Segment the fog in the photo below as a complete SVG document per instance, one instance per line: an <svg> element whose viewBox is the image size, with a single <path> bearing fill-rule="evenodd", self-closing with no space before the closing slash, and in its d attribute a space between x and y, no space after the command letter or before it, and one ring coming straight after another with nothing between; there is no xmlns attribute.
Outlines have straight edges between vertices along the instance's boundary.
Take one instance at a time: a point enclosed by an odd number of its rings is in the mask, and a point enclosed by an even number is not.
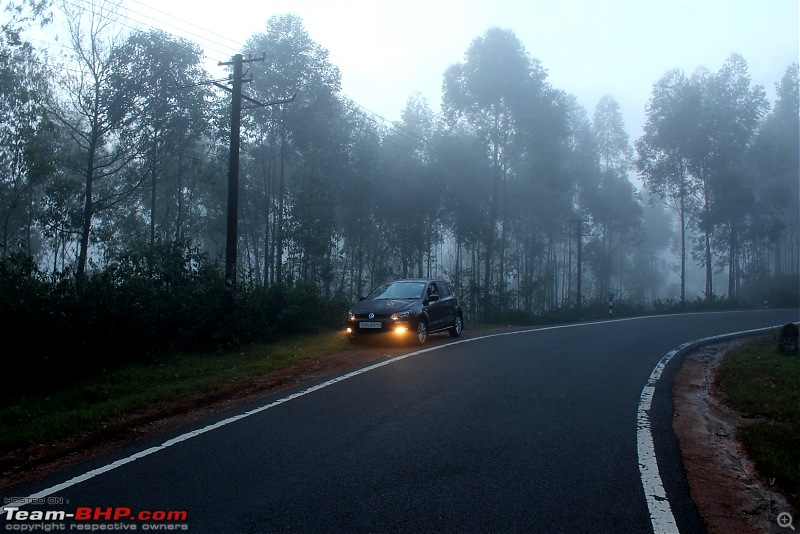
<svg viewBox="0 0 800 534"><path fill-rule="evenodd" d="M219 8L198 4L157 6L133 2L65 3L44 31L36 28L44 13L8 22L30 40L30 49L6 39L11 65L27 65L5 89L9 96L27 83L41 98L40 109L10 98L6 139L28 127L24 143L7 146L8 181L3 209L7 221L6 254L22 243L46 272L101 272L144 242L179 238L217 258L225 257L227 282L267 286L310 282L327 295L356 296L388 278L437 275L451 280L475 318L512 312L533 315L601 305L611 296L638 309L700 301L752 302L764 294L781 293L781 284L798 274L797 5L788 3L587 2L405 5L403 10L371 4L341 6L312 2ZM241 128L230 126L232 55L243 54ZM20 203L17 186L41 202Z"/></svg>

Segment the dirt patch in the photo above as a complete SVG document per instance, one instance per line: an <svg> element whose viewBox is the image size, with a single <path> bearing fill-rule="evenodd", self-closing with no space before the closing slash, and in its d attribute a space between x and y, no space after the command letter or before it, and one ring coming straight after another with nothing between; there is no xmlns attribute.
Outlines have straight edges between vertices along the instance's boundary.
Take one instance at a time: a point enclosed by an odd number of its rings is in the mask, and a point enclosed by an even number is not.
<svg viewBox="0 0 800 534"><path fill-rule="evenodd" d="M748 458L741 443L736 439L736 428L755 421L743 417L722 404L716 374L725 353L746 342L741 340L710 345L686 355L673 383L674 418L673 423L683 456L692 498L696 504L710 534L750 534L756 532L769 532L778 528L775 522L778 514L791 510L791 506L783 495L774 489L756 473L753 463Z"/></svg>

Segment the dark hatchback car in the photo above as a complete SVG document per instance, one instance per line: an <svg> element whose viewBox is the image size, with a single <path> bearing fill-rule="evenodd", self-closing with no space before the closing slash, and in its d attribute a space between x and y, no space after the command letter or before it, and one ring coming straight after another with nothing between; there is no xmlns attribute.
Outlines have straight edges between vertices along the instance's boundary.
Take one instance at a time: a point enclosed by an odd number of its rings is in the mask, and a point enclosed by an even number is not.
<svg viewBox="0 0 800 534"><path fill-rule="evenodd" d="M377 334L389 334L393 336L409 338L419 344L423 344L431 333L446 331L453 337L461 336L463 328L463 314L458 299L447 282L429 279L404 279L381 284L352 307L348 314L346 329L350 340L355 341L361 336Z"/></svg>

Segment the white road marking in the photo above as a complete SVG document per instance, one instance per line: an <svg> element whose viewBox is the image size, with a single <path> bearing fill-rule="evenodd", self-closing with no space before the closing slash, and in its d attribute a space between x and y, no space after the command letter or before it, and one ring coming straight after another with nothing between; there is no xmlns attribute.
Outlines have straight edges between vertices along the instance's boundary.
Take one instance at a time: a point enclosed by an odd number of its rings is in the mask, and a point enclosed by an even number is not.
<svg viewBox="0 0 800 534"><path fill-rule="evenodd" d="M769 332L770 328L737 332L704 338L683 344L666 354L655 367L642 391L637 412L637 444L639 467L643 489L647 503L654 534L680 534L660 477L651 429L649 414L656 385L664 369L668 363L675 355L710 342Z"/></svg>
<svg viewBox="0 0 800 534"><path fill-rule="evenodd" d="M690 343L672 351L662 358L652 372L641 394L637 414L637 448L640 474L654 533L679 533L677 525L663 487L656 458L648 413L650 409L655 386L664 368L674 355L684 348L692 345Z"/></svg>
<svg viewBox="0 0 800 534"><path fill-rule="evenodd" d="M171 439L158 446L149 448L40 491L21 499L16 503L10 503L0 509L0 516L5 515L7 507L20 508L27 504L35 502L100 475L185 441L259 413L340 382L390 364L398 362L410 357L452 346L476 341L488 338L609 323L648 319L655 316L645 316L572 324L535 328L490 334L473 338L464 339L411 352L348 373L282 398L265 405ZM645 469L642 457L642 447L650 452L651 457L647 460L647 470L661 489L660 493L650 492L660 497L652 499L658 502L664 492L658 471L649 430L649 419L646 413L642 414L643 400L639 402L639 432L643 430L642 415L646 424L645 444L639 437L639 455L640 469L652 520L654 511L650 504L649 486L645 485ZM655 384L663 368L672 356L668 355L663 358L651 375L642 397L653 382L646 405L646 410L650 409L650 401ZM693 343L688 343L673 351L672 355ZM663 502L669 511L669 504L664 497ZM657 524L653 519L654 530ZM656 534L665 531L655 530ZM705 338L711 340L717 338Z"/></svg>

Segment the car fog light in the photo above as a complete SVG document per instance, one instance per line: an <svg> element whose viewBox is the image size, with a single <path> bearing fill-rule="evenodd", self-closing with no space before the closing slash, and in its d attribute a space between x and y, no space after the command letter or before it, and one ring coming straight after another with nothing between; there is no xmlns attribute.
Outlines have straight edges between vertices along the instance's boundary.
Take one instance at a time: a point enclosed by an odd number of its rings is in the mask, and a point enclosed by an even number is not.
<svg viewBox="0 0 800 534"><path fill-rule="evenodd" d="M347 327L346 330L347 333L350 334L354 331L352 329L351 327Z"/></svg>
<svg viewBox="0 0 800 534"><path fill-rule="evenodd" d="M407 328L403 326L398 326L400 327L396 327L395 332L399 334L405 333L407 330Z"/></svg>

